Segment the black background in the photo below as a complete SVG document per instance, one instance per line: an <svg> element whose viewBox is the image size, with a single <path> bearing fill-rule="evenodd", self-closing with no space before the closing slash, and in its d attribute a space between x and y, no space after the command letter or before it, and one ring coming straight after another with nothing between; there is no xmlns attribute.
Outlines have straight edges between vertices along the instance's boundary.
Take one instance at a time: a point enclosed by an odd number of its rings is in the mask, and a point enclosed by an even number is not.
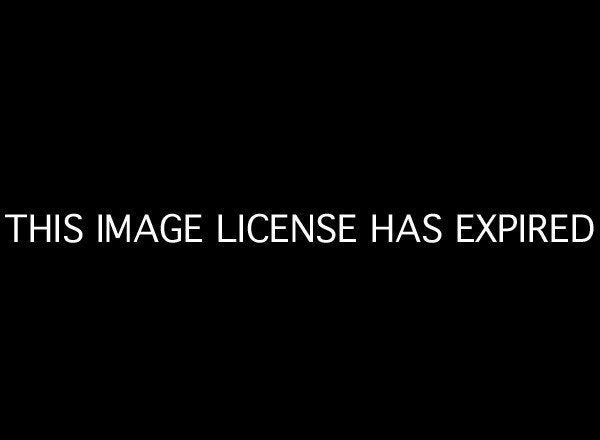
<svg viewBox="0 0 600 440"><path fill-rule="evenodd" d="M593 154L597 94L591 30L580 17L549 20L539 15L451 11L310 14L237 10L218 15L211 11L153 15L120 13L100 20L99 12L63 22L29 12L7 34L3 63L3 109L2 212L42 213L151 212L201 213L209 218L219 212L355 212L361 214L361 244L318 247L271 246L259 248L178 247L14 246L3 240L3 324L11 413L22 416L37 408L53 426L82 420L88 426L108 427L114 421L133 420L135 426L174 430L187 421L203 426L207 419L226 429L273 428L281 422L288 433L328 420L331 430L401 428L407 419L427 430L473 428L481 421L488 430L511 429L515 422L532 421L531 427L573 428L573 413L582 421L588 412L585 398L593 392L593 342L597 335L594 275L597 241L586 245L518 246L461 246L455 243L453 219L457 213L585 213L597 219ZM371 247L365 221L373 213L440 213L447 222L444 241L438 246Z"/></svg>

